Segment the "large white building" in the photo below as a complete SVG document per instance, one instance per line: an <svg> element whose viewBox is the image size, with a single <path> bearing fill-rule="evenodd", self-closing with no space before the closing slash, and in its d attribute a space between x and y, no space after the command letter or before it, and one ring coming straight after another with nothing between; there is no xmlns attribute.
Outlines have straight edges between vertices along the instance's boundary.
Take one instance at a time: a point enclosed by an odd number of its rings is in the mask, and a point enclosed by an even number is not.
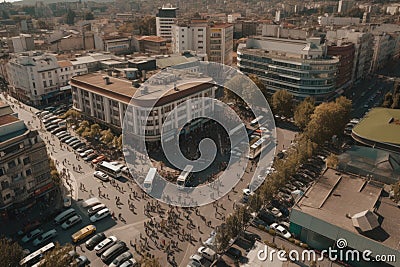
<svg viewBox="0 0 400 267"><path fill-rule="evenodd" d="M171 70L158 79L155 78L149 79L150 85L139 89L132 85L132 82L124 79L107 76L104 76L100 73L94 73L73 77L70 82L72 89L73 108L79 111L85 116L102 124L121 130L124 117L126 115L131 117L124 126L135 136L140 136L143 129L143 121L147 121L144 129L147 141L159 141L161 137L161 130L164 123L164 138L171 130L171 135L175 133L179 123L187 122L199 115L205 116L214 110L214 101L210 101L204 100L204 97L215 98L215 93L218 88L211 83L212 79L208 77L201 78L196 74L188 74L184 77ZM148 118L145 114L144 110L148 110L147 102L151 101L158 99L157 103L152 110ZM125 113L132 98L135 105L133 108L133 114L126 114ZM164 122L172 109L174 112L172 121ZM176 109L178 105L189 99L185 104ZM165 88L169 90L165 94Z"/></svg>
<svg viewBox="0 0 400 267"><path fill-rule="evenodd" d="M207 21L198 21L190 23L183 23L176 25L172 26L172 53L181 53L187 51L194 51L198 54L202 54L204 55L207 53L209 29Z"/></svg>
<svg viewBox="0 0 400 267"><path fill-rule="evenodd" d="M172 26L174 25L176 17L176 13L177 9L176 7L172 7L172 5L164 5L164 6L158 9L158 12L156 16L156 35L164 38L168 40L172 40Z"/></svg>
<svg viewBox="0 0 400 267"><path fill-rule="evenodd" d="M208 57L209 61L215 62L223 64L230 66L232 64L233 54L232 56L233 48L233 24L219 24L211 26L210 31L210 43L208 51Z"/></svg>
<svg viewBox="0 0 400 267"><path fill-rule="evenodd" d="M60 87L58 74L59 70L57 59L53 54L45 54L37 52L24 52L26 53L17 54L11 59L7 65L8 76L11 92L17 99L33 105L39 105L52 102L58 97Z"/></svg>
<svg viewBox="0 0 400 267"><path fill-rule="evenodd" d="M306 40L296 40L279 38L261 37L258 36L248 39L246 44L239 45L237 53L238 55L238 66L239 70L246 74L255 74L263 81L267 89L271 94L282 89L289 91L298 100L302 100L307 97L311 96L318 102L329 100L336 94L336 76L339 59L335 57L331 57L327 56L326 45L322 43L320 38L309 38Z"/></svg>

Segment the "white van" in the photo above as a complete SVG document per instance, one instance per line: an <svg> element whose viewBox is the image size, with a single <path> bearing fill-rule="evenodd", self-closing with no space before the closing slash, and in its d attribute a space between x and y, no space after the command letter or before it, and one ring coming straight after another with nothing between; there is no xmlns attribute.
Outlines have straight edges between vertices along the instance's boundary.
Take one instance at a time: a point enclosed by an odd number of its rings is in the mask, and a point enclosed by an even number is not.
<svg viewBox="0 0 400 267"><path fill-rule="evenodd" d="M207 247L201 247L198 252L199 252L201 256L202 256L213 263L216 258L216 252L213 250Z"/></svg>
<svg viewBox="0 0 400 267"><path fill-rule="evenodd" d="M82 207L90 207L101 203L97 197L92 197L94 198L87 199L86 201L82 202Z"/></svg>
<svg viewBox="0 0 400 267"><path fill-rule="evenodd" d="M55 217L54 222L57 224L59 224L63 222L63 221L76 214L76 212L74 208L69 208L71 209L66 210L58 215L58 216Z"/></svg>

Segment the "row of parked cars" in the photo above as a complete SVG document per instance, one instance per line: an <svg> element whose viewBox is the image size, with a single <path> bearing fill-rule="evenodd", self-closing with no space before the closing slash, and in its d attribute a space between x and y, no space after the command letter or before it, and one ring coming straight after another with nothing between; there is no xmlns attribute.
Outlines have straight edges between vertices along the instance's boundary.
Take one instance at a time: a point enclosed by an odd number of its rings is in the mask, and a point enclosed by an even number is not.
<svg viewBox="0 0 400 267"><path fill-rule="evenodd" d="M259 211L258 214L253 214L254 218L251 223L253 226L258 227L262 226L267 229L273 229L276 233L284 238L288 239L292 237L292 235L289 230L288 218L290 214L290 210L294 203L296 198L302 195L312 182L319 177L323 167L326 155L322 154L312 158L300 167L297 173L287 179L287 183L281 188L279 190L277 194L273 200ZM244 189L243 192L244 197L250 195L251 193L249 189Z"/></svg>
<svg viewBox="0 0 400 267"><path fill-rule="evenodd" d="M117 237L113 236L106 237L105 233L100 233L93 236L93 237L86 241L85 245L87 249L95 251L96 255L100 257L102 261L110 267L129 267L138 266L138 264L134 258L132 253L127 250L129 250L125 242L117 239Z"/></svg>

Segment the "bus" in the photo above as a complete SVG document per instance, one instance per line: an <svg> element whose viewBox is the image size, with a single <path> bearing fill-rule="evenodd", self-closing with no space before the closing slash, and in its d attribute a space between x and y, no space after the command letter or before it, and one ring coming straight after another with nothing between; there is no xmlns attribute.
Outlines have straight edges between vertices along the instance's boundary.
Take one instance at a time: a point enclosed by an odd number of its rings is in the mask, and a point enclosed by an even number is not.
<svg viewBox="0 0 400 267"><path fill-rule="evenodd" d="M96 227L93 225L88 225L83 228L75 233L71 236L73 244L74 243L76 243L83 239L84 239L90 235L96 232Z"/></svg>
<svg viewBox="0 0 400 267"><path fill-rule="evenodd" d="M264 137L259 139L250 146L250 148L248 158L250 159L254 159L261 154L262 150L269 145L271 141L270 138L266 137Z"/></svg>
<svg viewBox="0 0 400 267"><path fill-rule="evenodd" d="M39 262L43 257L45 253L55 248L55 244L52 242L48 244L39 249L25 257L19 263L20 266L31 266Z"/></svg>
<svg viewBox="0 0 400 267"><path fill-rule="evenodd" d="M191 177L192 173L193 166L191 165L187 165L181 173L178 178L177 181L178 188L182 188L188 185L189 182Z"/></svg>
<svg viewBox="0 0 400 267"><path fill-rule="evenodd" d="M251 126L255 126L257 123L261 123L259 122L265 117L261 116L258 116L258 117L251 121L250 124Z"/></svg>
<svg viewBox="0 0 400 267"><path fill-rule="evenodd" d="M155 177L157 173L157 169L155 168L150 168L148 173L143 183L143 186L146 192L149 193L152 191L153 186L153 182Z"/></svg>
<svg viewBox="0 0 400 267"><path fill-rule="evenodd" d="M99 170L105 173L111 177L114 178L119 178L122 176L122 172L120 166L116 166L106 161L102 161L96 165L96 170Z"/></svg>

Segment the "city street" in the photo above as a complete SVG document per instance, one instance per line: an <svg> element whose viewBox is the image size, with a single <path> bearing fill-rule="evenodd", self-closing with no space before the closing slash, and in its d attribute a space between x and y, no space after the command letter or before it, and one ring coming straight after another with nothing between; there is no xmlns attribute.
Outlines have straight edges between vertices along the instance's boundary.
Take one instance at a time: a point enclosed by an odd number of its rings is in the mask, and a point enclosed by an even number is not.
<svg viewBox="0 0 400 267"><path fill-rule="evenodd" d="M47 144L48 152L53 159L58 162L57 167L59 171L68 170L72 182L73 194L73 206L83 218L83 222L66 231L57 226L58 235L56 240L62 244L72 241L70 235L89 223L87 211L80 205L81 201L96 196L115 214L115 220L110 217L95 223L98 232L105 232L107 236L114 235L119 239L124 241L138 259L138 254L129 244L134 243L138 246L146 236L144 224L150 222L150 216L159 222L167 217L166 213L169 208L166 204L160 203L158 211L145 215L146 205L157 206L156 201L144 194L135 182L129 180L117 181L112 185L108 183L103 183L93 176L94 169L87 163L74 154L72 150L49 133L44 130L39 130L41 136ZM172 254L177 266L186 266L189 256L195 253L215 227L223 222L225 217L232 212L234 203L239 202L242 197L242 191L249 183L252 173L248 172L233 191L215 203L200 207L197 214L191 211L186 219L183 215L190 209L174 208L180 216L178 231L184 229L180 237L173 235L163 235L158 231L158 242L149 241L144 251L152 254L159 259L162 266L172 265L167 256L167 252L161 247L160 243L169 244L169 240L178 241L178 245ZM39 129L40 125L39 120L33 116L34 110L16 108L14 104L14 111L18 113L20 118L26 122L31 121L30 128ZM278 149L287 148L294 137L294 132L282 129L277 129ZM91 260L91 266L103 266L101 260L93 252L89 252L84 247L84 254ZM55 226L50 222L43 227L45 231ZM192 237L190 242L183 239L189 232ZM129 208L129 204L136 206L132 212ZM116 197L120 198L121 204L117 205ZM81 172L76 170L80 164ZM137 197L132 197L134 191ZM85 190L80 187L83 183ZM120 213L122 220L118 219ZM81 253L79 247L77 252Z"/></svg>

